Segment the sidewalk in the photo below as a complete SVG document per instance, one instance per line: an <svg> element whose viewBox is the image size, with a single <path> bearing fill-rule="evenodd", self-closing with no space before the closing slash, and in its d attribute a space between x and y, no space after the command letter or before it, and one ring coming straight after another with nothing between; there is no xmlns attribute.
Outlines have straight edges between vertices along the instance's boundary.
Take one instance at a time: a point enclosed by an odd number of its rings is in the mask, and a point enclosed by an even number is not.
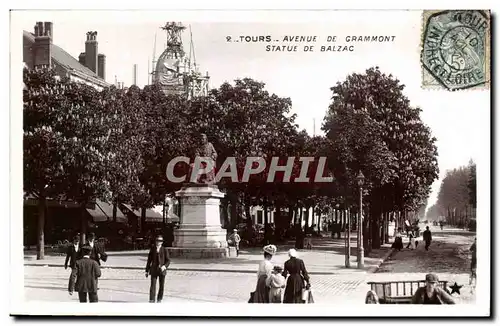
<svg viewBox="0 0 500 326"><path fill-rule="evenodd" d="M309 273L318 275L362 273L374 273L391 253L390 245L385 245L380 249L372 251L369 256L365 258L363 269L358 270L356 260L356 237L351 238L351 268L347 269L345 265L345 239L312 238L313 250L299 250L299 257L304 260ZM263 259L263 251L259 248L241 249L239 257L232 257L220 260L210 259L183 259L175 258L171 260L169 270L178 271L197 271L220 272L251 273L256 273L259 262ZM101 267L115 269L121 269L144 270L147 259L147 250L136 251L108 252L108 261ZM24 266L37 266L64 267L65 256L46 256L44 260L36 260L36 255L24 255ZM292 242L278 246L278 252L273 258L272 263L283 265L288 258L287 251L294 246Z"/></svg>

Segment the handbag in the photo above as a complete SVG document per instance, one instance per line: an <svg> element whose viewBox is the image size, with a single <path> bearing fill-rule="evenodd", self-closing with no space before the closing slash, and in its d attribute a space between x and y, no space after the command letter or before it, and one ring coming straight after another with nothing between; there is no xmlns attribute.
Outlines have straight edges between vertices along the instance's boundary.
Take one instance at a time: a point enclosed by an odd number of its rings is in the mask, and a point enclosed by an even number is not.
<svg viewBox="0 0 500 326"><path fill-rule="evenodd" d="M250 297L248 301L248 303L253 303L254 301L255 290L254 292L250 292Z"/></svg>
<svg viewBox="0 0 500 326"><path fill-rule="evenodd" d="M307 303L309 304L313 304L314 302L314 297L313 299L312 291L311 290L307 291L309 292L308 297Z"/></svg>

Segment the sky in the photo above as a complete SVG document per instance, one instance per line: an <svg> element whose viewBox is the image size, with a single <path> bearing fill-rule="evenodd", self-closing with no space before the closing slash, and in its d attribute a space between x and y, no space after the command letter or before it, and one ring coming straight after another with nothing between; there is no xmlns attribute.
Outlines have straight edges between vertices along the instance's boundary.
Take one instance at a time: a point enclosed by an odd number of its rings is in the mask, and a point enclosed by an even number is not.
<svg viewBox="0 0 500 326"><path fill-rule="evenodd" d="M246 77L264 82L268 91L283 97L290 97L299 128L318 134L332 95L330 88L353 72L361 73L372 66L378 66L382 72L395 76L406 86L404 93L410 100L412 106L418 106L423 110L421 117L436 138L439 156L440 178L433 184L429 205L435 202L440 183L447 170L466 165L471 158L478 163L478 179L482 176L481 169L489 169L490 135L490 91L484 90L450 92L443 90L427 90L421 88L422 69L419 61L422 24L421 11L337 11L309 13L290 13L278 16L272 12L256 14L241 13L229 14L206 13L138 12L71 11L37 12L24 11L12 13L11 46L21 51L23 29L32 32L36 21L53 21L53 42L77 58L80 52L84 52L87 31L97 31L98 51L106 55L106 80L113 84L116 78L127 86L133 83L133 65L138 64L138 87L148 84L148 71L152 70L152 59L160 55L166 43L166 34L159 27L170 21L181 21L191 29L197 65L203 74L208 71L210 76L210 87L215 88L224 82ZM268 36L280 40L285 36L317 36L314 52L303 52L302 47L307 43L292 43L298 46L299 52L265 52L266 43L227 42L227 37L252 36ZM394 36L393 42L357 43L346 43L347 36L380 36ZM354 52L319 52L320 45L354 45ZM189 53L189 28L183 34L184 49ZM336 37L336 43L326 43L327 36ZM291 45L281 41L270 44ZM156 53L153 52L156 35Z"/></svg>

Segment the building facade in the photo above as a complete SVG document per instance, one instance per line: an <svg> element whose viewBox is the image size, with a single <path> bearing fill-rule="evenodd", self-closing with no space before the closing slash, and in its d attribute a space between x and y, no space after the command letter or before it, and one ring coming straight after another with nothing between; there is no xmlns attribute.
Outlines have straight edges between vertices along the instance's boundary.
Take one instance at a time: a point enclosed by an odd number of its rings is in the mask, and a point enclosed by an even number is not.
<svg viewBox="0 0 500 326"><path fill-rule="evenodd" d="M26 68L33 69L37 67L48 66L53 67L59 76L67 76L72 81L84 83L100 90L111 85L105 81L106 59L106 55L98 53L97 31L88 32L86 36L85 47L85 52L80 53L78 60L63 49L53 43L54 39L54 26L52 22L37 22L33 32L23 31L23 61Z"/></svg>

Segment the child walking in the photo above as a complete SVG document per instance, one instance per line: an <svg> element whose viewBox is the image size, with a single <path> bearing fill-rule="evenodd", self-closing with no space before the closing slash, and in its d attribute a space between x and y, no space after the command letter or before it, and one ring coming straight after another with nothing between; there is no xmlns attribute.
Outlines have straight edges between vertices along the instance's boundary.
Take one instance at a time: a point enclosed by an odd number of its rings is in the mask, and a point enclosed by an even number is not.
<svg viewBox="0 0 500 326"><path fill-rule="evenodd" d="M270 275L266 281L267 285L270 289L269 294L270 303L282 303L282 296L283 290L286 286L286 282L285 278L282 274L283 270L280 266L274 266L272 273Z"/></svg>

